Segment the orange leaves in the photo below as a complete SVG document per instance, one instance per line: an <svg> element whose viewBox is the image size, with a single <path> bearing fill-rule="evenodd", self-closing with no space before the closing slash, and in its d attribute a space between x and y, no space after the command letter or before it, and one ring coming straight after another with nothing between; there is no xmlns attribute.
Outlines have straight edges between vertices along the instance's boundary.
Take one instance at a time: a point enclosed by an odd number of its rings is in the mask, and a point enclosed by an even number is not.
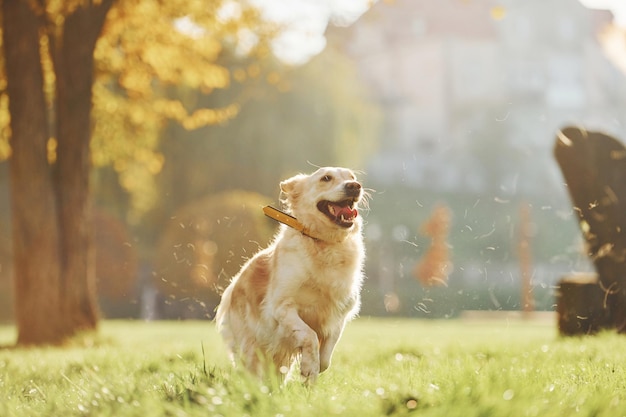
<svg viewBox="0 0 626 417"><path fill-rule="evenodd" d="M137 68L131 71L127 71L120 74L118 79L119 85L123 88L130 99L136 99L138 98L152 95L152 78L149 72L144 69Z"/></svg>
<svg viewBox="0 0 626 417"><path fill-rule="evenodd" d="M195 100L186 100L183 91L199 91L203 94L210 94L216 89L225 89L231 86L231 72L220 60L227 46L235 48L238 34L243 29L261 33L263 24L256 12L245 6L220 0L174 0L163 2L152 0L126 0L116 2L109 12L100 38L95 48L96 78L94 88L94 105L92 117L95 122L92 144L93 161L96 166L112 165L119 176L121 185L131 195L132 217L138 218L156 202L156 190L153 176L161 170L163 156L158 152L159 135L168 121L175 121L188 130L225 123L238 115L240 102L226 103L217 108L197 108ZM249 67L257 66L259 74L263 71L258 63L252 62ZM253 76L249 69L244 78Z"/></svg>
<svg viewBox="0 0 626 417"><path fill-rule="evenodd" d="M47 158L49 163L52 164L56 161L57 155L57 146L58 144L56 138L53 137L48 139L47 146Z"/></svg>
<svg viewBox="0 0 626 417"><path fill-rule="evenodd" d="M440 205L435 207L431 216L425 223L423 223L420 230L421 234L431 237L431 245L420 261L415 267L413 271L414 275L420 282L424 286L436 286L447 285L448 275L452 272L453 265L449 258L449 249L447 241L451 220L451 214L449 209L444 205Z"/></svg>
<svg viewBox="0 0 626 417"><path fill-rule="evenodd" d="M10 117L8 107L8 95L2 94L0 97L0 161L8 159L11 154L11 149L9 144L10 130ZM0 78L0 87L3 85L2 81Z"/></svg>
<svg viewBox="0 0 626 417"><path fill-rule="evenodd" d="M100 74L107 78L111 76L117 77L118 84L127 91L130 98L150 98L158 91L158 86L177 85L185 85L191 88L199 88L209 92L215 88L226 88L229 84L229 74L227 69L215 63L222 49L221 39L206 28L193 23L194 34L188 33L184 25L177 25L180 16L164 13L161 7L155 2L144 0L129 3L119 2L110 12L101 38L98 43L95 54ZM199 37L196 33L204 34ZM185 9L181 4L181 11Z"/></svg>
<svg viewBox="0 0 626 417"><path fill-rule="evenodd" d="M76 8L81 6L83 2L82 0L48 0L45 2L43 2L46 12L50 17L54 19L55 24L62 25L63 21L65 17L73 12ZM37 12L41 13L44 11L39 7L41 7L40 3L36 2L31 2L31 7L34 7Z"/></svg>
<svg viewBox="0 0 626 417"><path fill-rule="evenodd" d="M181 123L185 129L190 130L196 129L203 126L221 124L235 117L239 111L239 106L236 104L232 104L223 108L215 109L201 108L189 114L180 101L161 99L154 102L154 110L169 119L175 120Z"/></svg>
<svg viewBox="0 0 626 417"><path fill-rule="evenodd" d="M235 117L239 111L239 107L236 103L221 109L199 109L195 111L190 115L184 118L182 122L183 127L188 130L192 130L203 126L219 124L223 123Z"/></svg>

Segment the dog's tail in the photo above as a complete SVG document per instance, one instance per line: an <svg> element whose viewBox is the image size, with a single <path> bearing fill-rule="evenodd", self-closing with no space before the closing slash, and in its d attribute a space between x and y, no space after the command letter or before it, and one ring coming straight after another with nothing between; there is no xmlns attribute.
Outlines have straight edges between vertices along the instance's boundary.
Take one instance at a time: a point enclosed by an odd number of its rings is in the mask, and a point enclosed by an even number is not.
<svg viewBox="0 0 626 417"><path fill-rule="evenodd" d="M227 345L231 358L234 353L234 345L235 343L229 321L231 300L232 297L233 285L229 285L222 295L221 301L217 309L215 318L217 329L222 336Z"/></svg>

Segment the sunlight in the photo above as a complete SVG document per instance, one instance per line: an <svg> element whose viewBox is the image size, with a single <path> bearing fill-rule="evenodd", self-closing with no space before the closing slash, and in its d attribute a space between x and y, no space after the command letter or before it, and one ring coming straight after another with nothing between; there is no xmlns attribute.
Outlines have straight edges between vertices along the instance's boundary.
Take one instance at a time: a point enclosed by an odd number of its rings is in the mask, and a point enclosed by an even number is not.
<svg viewBox="0 0 626 417"><path fill-rule="evenodd" d="M274 52L281 61L294 65L304 64L311 58L321 52L326 47L326 40L324 36L329 21L338 26L348 26L360 17L377 0L345 0L335 1L301 0L286 2L279 0L252 0L251 2L262 10L264 17L284 27L284 31L273 43Z"/></svg>
<svg viewBox="0 0 626 417"><path fill-rule="evenodd" d="M626 27L626 3L622 0L579 0L581 4L590 9L609 10L612 12L614 19L615 24L621 27Z"/></svg>

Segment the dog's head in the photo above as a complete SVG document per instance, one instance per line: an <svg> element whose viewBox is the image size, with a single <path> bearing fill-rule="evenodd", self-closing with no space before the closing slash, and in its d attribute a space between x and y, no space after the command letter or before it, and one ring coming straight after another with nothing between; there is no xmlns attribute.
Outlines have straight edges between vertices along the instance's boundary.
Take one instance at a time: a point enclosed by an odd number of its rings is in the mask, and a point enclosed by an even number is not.
<svg viewBox="0 0 626 417"><path fill-rule="evenodd" d="M287 208L296 218L312 231L322 236L335 235L339 233L343 234L356 230L360 230L361 222L358 212L358 204L364 195L363 190L353 171L345 168L331 167L324 167L309 175L300 174L284 181L280 185Z"/></svg>

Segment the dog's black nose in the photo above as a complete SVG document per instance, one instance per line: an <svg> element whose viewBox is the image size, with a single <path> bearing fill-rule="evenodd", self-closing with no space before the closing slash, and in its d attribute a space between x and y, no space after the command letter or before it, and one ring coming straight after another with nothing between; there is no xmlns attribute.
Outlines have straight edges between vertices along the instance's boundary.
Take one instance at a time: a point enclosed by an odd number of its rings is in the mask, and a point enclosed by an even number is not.
<svg viewBox="0 0 626 417"><path fill-rule="evenodd" d="M360 183L355 181L352 181L345 184L345 190L347 195L353 197L359 196L361 188L361 184Z"/></svg>

